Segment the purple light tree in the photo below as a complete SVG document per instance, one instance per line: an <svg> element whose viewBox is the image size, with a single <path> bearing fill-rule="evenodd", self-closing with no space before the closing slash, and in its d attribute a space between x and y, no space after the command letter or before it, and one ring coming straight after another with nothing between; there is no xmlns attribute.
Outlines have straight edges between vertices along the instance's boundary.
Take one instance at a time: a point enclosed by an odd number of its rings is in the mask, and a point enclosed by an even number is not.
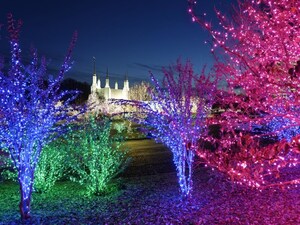
<svg viewBox="0 0 300 225"><path fill-rule="evenodd" d="M34 180L34 173L43 147L64 132L67 124L76 118L78 114L71 115L70 103L77 96L77 92L72 92L68 91L62 92L59 89L64 73L70 69L70 55L76 40L76 36L74 34L69 50L60 70L59 74L55 79L51 78L46 75L46 62L44 58L38 63L37 52L32 49L32 59L30 64L26 66L21 62L21 50L19 46L19 34L21 26L21 22L16 23L11 15L8 15L8 29L10 37L11 57L10 68L5 72L0 71L0 119L1 123L0 130L0 138L1 148L8 151L15 167L18 173L18 180L20 187L20 192L21 198L19 207L22 220L30 218L30 206Z"/></svg>
<svg viewBox="0 0 300 225"><path fill-rule="evenodd" d="M299 156L300 149L298 144L300 140L300 97L299 93L300 81L300 62L299 58L300 52L300 1L290 0L237 0L237 6L232 8L232 14L228 17L224 12L216 10L218 25L207 22L206 13L197 16L196 5L198 1L188 0L189 6L188 10L194 22L198 23L210 34L212 51L217 60L215 65L220 68L219 73L222 75L226 74L227 90L226 98L222 99L221 107L225 110L220 117L216 118L214 123L221 124L221 138L213 141L218 150L213 153L204 154L201 148L198 155L206 160L208 165L216 167L221 171L229 174L232 179L252 187L261 188L295 185L300 183L297 172L292 176L285 173L287 171L291 172L290 167L298 167L300 163ZM279 141L274 144L275 139Z"/></svg>
<svg viewBox="0 0 300 225"><path fill-rule="evenodd" d="M194 73L192 65L189 61L184 65L178 60L177 64L163 70L164 76L162 86L152 74L150 75L155 88L149 88L148 90L152 100L150 102L130 101L125 103L137 106L137 112L130 114L129 119L142 124L146 131L155 137L156 141L161 142L167 146L173 152L173 160L177 170L177 174L181 193L183 197L188 197L192 189L192 173L194 157L200 137L207 133L206 119L213 103L216 87L217 80L204 74L204 70L198 75Z"/></svg>

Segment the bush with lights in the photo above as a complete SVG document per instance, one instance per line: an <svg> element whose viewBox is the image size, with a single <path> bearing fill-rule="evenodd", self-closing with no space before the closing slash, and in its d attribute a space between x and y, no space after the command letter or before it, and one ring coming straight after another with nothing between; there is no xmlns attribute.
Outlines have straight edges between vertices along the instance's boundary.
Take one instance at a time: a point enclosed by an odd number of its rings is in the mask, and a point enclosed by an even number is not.
<svg viewBox="0 0 300 225"><path fill-rule="evenodd" d="M63 177L64 173L67 169L66 156L66 152L64 149L64 141L61 137L45 146L42 151L34 175L34 182L33 186L34 192L39 193L45 193L49 191L53 187L55 183ZM17 171L13 166L12 160L8 157L4 160L5 164L5 167L1 174L4 179L8 180L17 181L18 176Z"/></svg>
<svg viewBox="0 0 300 225"><path fill-rule="evenodd" d="M97 119L91 115L89 118L80 125L79 129L76 129L69 134L66 138L67 145L69 149L68 152L71 171L72 171L71 180L77 182L86 187L86 195L101 195L106 193L113 178L125 169L129 162L129 158L127 156L127 151L122 144L123 140L119 135L111 136L111 123L107 118Z"/></svg>

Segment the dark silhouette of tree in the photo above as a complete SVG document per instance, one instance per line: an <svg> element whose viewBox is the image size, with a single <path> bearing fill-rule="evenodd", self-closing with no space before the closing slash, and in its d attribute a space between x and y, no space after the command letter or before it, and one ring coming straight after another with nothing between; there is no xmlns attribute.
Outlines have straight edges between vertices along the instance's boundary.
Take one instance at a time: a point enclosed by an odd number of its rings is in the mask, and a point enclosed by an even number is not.
<svg viewBox="0 0 300 225"><path fill-rule="evenodd" d="M75 100L71 103L75 103L77 105L84 104L87 100L90 93L90 86L88 83L75 80L71 78L68 78L63 80L60 86L60 89L63 91L69 90L70 91L76 90L79 92L76 99L73 99Z"/></svg>

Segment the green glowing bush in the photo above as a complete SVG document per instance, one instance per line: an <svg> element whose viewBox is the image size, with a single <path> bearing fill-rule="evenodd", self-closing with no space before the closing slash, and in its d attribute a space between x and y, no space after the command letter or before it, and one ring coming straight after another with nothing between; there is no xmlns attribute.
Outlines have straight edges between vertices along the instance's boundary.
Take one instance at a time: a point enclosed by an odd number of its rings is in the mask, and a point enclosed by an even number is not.
<svg viewBox="0 0 300 225"><path fill-rule="evenodd" d="M122 139L118 137L111 137L111 122L105 118L97 121L94 117L90 117L84 124L82 128L74 132L68 137L69 155L72 161L71 166L74 175L70 179L86 187L86 195L101 195L107 192L110 186L109 185L112 179L118 174L123 171L126 166L128 165L129 159L126 155L126 150L121 149L122 143Z"/></svg>
<svg viewBox="0 0 300 225"><path fill-rule="evenodd" d="M12 167L11 166L12 163L10 159L6 161L9 161L7 162L5 167L2 167L1 176L1 180L9 180L17 182L17 174L16 170Z"/></svg>
<svg viewBox="0 0 300 225"><path fill-rule="evenodd" d="M37 168L34 175L35 178L33 187L35 192L40 193L44 193L50 190L54 185L57 180L61 179L66 169L66 165L65 161L66 157L66 153L64 149L66 147L63 139L57 139L48 145L44 147L41 153L38 163ZM18 178L16 169L13 167L13 163L9 157L6 157L5 161L5 167L1 174L4 180L8 180L17 181Z"/></svg>
<svg viewBox="0 0 300 225"><path fill-rule="evenodd" d="M48 191L54 186L55 182L61 179L63 175L66 168L65 160L66 158L66 153L63 149L65 144L63 139L58 139L49 145L44 148L41 154L35 173L34 187L34 191L39 193L43 193Z"/></svg>
<svg viewBox="0 0 300 225"><path fill-rule="evenodd" d="M125 122L122 122L118 121L114 123L113 127L116 131L119 135L120 134L126 130L126 126Z"/></svg>
<svg viewBox="0 0 300 225"><path fill-rule="evenodd" d="M0 181L8 180L12 180L11 177L12 173L15 181L17 177L17 174L15 174L12 172L10 171L13 171L12 163L7 151L4 149L2 150L0 150Z"/></svg>

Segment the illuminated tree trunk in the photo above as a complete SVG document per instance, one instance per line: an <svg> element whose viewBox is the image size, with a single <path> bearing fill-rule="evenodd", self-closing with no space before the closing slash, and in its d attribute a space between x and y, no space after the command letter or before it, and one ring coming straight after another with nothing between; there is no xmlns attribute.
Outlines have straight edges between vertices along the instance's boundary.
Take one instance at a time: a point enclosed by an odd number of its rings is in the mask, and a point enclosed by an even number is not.
<svg viewBox="0 0 300 225"><path fill-rule="evenodd" d="M29 162L27 161L22 164L19 172L19 176L20 192L21 197L19 206L21 218L23 220L30 218L30 206L32 193L33 183L33 172L30 168Z"/></svg>
<svg viewBox="0 0 300 225"><path fill-rule="evenodd" d="M177 166L176 164L177 170L177 175L179 179L179 184L181 193L184 198L189 196L192 189L193 182L192 181L192 169L194 158L194 152L190 149L185 148L187 147L183 147L182 154L177 157L178 158L174 157L174 159L175 163L177 160Z"/></svg>
<svg viewBox="0 0 300 225"><path fill-rule="evenodd" d="M64 133L67 129L67 124L75 120L84 109L78 109L78 113L74 115L71 111L70 103L78 96L78 92L64 91L60 91L60 85L63 79L64 73L70 69L70 56L76 40L76 33L74 36L67 54L58 75L55 79L49 77L46 70L46 60L42 59L40 64L39 62L36 50L32 49L32 59L29 65L23 64L21 58L21 50L19 46L19 34L22 22L18 21L17 24L10 14L8 17L8 32L10 37L11 53L11 59L10 68L5 69L5 72L1 71L2 68L0 64L0 109L1 115L0 138L0 148L8 149L12 160L15 167L18 171L18 179L20 186L20 194L21 198L19 206L22 220L30 219L30 204L32 193L34 178L34 173L43 147Z"/></svg>
<svg viewBox="0 0 300 225"><path fill-rule="evenodd" d="M20 184L20 188L21 198L19 206L21 218L23 220L25 220L31 217L30 214L30 209L31 197L32 191L29 192L31 193L25 193L27 192L26 188L21 182Z"/></svg>

